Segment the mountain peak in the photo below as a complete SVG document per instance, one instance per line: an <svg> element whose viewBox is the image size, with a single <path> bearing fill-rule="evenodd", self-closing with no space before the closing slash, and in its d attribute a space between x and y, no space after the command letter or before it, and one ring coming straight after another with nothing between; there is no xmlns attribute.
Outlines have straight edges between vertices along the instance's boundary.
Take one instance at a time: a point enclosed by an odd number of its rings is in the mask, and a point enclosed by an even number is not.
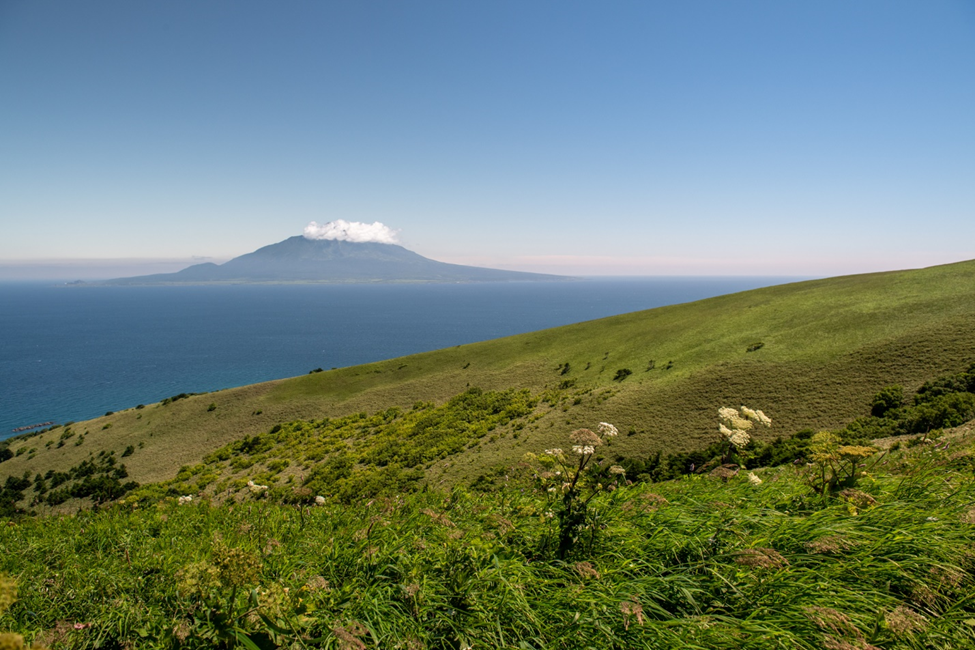
<svg viewBox="0 0 975 650"><path fill-rule="evenodd" d="M194 265L175 273L123 278L107 281L114 285L278 283L433 283L531 281L553 281L570 279L564 276L519 272L443 263L426 258L397 244L373 242L359 242L336 239L311 239L305 236L295 236L235 258L221 265L210 263Z"/></svg>

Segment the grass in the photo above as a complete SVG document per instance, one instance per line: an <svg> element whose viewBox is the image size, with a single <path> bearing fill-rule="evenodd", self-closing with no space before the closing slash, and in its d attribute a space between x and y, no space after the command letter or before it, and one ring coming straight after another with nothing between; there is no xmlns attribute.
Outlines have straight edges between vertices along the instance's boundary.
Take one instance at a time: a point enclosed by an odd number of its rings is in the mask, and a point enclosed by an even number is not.
<svg viewBox="0 0 975 650"><path fill-rule="evenodd" d="M562 561L552 551L559 521L546 515L559 504L546 490L522 483L479 494L462 489L315 507L279 504L246 490L241 503L199 501L179 505L175 499L119 504L70 516L25 519L0 527L0 570L19 582L19 598L0 623L30 640L71 648L103 647L550 648L968 648L975 644L972 537L975 531L972 431L943 442L924 444L874 457L855 491L820 497L808 488L809 469L791 466L757 472L764 482L755 486L741 475L725 481L705 476L606 491L590 502L600 525Z"/></svg>
<svg viewBox="0 0 975 650"><path fill-rule="evenodd" d="M190 397L167 404L125 410L71 427L78 435L58 448L63 429L11 441L11 449L22 454L0 464L0 478L64 470L101 451L120 454L131 445L136 451L124 460L131 478L143 484L172 478L182 466L198 464L209 453L244 436L256 436L283 422L341 417L362 411L370 415L393 407L408 409L417 401L444 403L473 386L486 390L527 389L537 396L556 390L559 398L540 402L530 424L515 437L513 428L499 428L496 441L451 455L427 469L429 483L461 484L501 463L509 463L532 449L556 443L561 431L608 419L623 431L616 450L625 456L696 449L713 441L714 411L717 405L751 404L762 407L777 423L768 436L788 435L802 428L832 428L862 414L872 395L889 384L902 384L909 392L928 379L966 367L975 357L975 261L918 270L843 277L772 287L375 363ZM622 368L633 372L621 381L613 381Z"/></svg>

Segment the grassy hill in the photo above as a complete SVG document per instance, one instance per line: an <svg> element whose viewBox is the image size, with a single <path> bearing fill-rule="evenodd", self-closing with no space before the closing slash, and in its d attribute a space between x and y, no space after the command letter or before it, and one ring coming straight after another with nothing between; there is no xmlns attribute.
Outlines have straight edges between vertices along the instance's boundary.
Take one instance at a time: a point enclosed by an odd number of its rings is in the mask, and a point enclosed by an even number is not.
<svg viewBox="0 0 975 650"><path fill-rule="evenodd" d="M790 465L727 478L696 476L650 485L597 486L585 481L580 498L595 490L584 525L567 552L558 552L559 532L568 524L561 492L550 492L544 474L527 489L504 487L482 494L459 488L338 504L280 504L258 490L234 505L196 498L118 504L65 517L25 518L0 527L0 633L3 648L23 649L22 641L59 648L302 648L459 650L463 648L583 649L674 648L785 650L960 649L975 647L975 607L973 603L975 508L973 437L970 429L949 440L929 442L869 459L855 486L832 495L814 493L809 486L814 469ZM11 606L11 584L20 592Z"/></svg>
<svg viewBox="0 0 975 650"><path fill-rule="evenodd" d="M963 649L975 646L975 551L975 261L941 267L785 285L356 367L203 395L183 396L15 440L1 466L0 507L19 491L43 496L40 514L66 509L68 516L0 516L0 648L49 647L438 649L547 648ZM706 446L716 439L717 407L745 403L773 417L767 438L811 427L843 430L726 450L753 470L740 471L708 451L704 470L673 480L635 473L633 459ZM118 499L110 490L131 478L143 484ZM568 431L602 421L617 423L599 434ZM922 436L887 438L878 449L861 442L909 431Z"/></svg>
<svg viewBox="0 0 975 650"><path fill-rule="evenodd" d="M910 391L929 378L964 369L975 359L975 261L925 269L844 277L777 286L438 351L127 409L101 418L10 441L14 457L0 464L0 478L64 470L111 451L127 466L129 478L141 483L165 480L232 441L265 433L280 423L376 413L394 407L409 411L418 401L443 404L473 386L484 390L527 389L536 398L531 414L498 424L488 435L423 467L431 484L468 482L499 464L511 463L527 452L560 444L566 431L608 420L623 432L612 450L620 457L699 448L713 441L718 406L746 404L765 410L776 423L766 436L789 435L802 428L833 428L869 411L870 397L886 385L901 384Z"/></svg>

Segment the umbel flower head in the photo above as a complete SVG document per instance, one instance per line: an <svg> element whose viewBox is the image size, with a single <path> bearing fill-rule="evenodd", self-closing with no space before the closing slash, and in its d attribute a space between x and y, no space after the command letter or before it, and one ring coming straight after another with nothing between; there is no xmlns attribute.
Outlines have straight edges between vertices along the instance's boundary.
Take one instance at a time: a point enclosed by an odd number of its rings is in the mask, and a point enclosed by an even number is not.
<svg viewBox="0 0 975 650"><path fill-rule="evenodd" d="M583 428L573 431L570 435L570 440L578 445L596 447L604 444L599 435L589 429Z"/></svg>
<svg viewBox="0 0 975 650"><path fill-rule="evenodd" d="M247 486L251 492L256 493L263 493L269 489L267 485L261 485L257 484L252 480L248 480Z"/></svg>
<svg viewBox="0 0 975 650"><path fill-rule="evenodd" d="M618 436L618 429L613 425L609 423L605 422L600 422L597 429L600 435L607 437L614 437Z"/></svg>
<svg viewBox="0 0 975 650"><path fill-rule="evenodd" d="M719 431L723 438L736 447L743 447L751 441L749 431L755 422L766 427L771 427L771 420L761 411L742 406L740 410L728 407L723 407L718 410L719 418Z"/></svg>

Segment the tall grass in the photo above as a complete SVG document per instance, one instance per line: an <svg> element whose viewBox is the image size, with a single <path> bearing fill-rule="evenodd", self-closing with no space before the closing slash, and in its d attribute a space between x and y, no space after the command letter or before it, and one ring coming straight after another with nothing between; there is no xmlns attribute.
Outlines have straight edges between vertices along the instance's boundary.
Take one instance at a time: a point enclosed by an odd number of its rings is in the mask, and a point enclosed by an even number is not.
<svg viewBox="0 0 975 650"><path fill-rule="evenodd" d="M531 648L967 648L975 646L974 552L975 484L970 446L925 444L886 455L844 496L821 496L809 489L807 467L760 471L761 486L738 476L725 481L699 476L648 486L623 487L589 502L599 521L592 546L578 546L560 560L551 543L559 525L549 514L556 502L550 493L512 486L491 493L429 492L350 505L286 506L261 498L235 504L165 500L147 505L122 504L69 516L22 520L0 527L0 570L19 581L19 598L0 623L32 640L64 647L122 647Z"/></svg>

